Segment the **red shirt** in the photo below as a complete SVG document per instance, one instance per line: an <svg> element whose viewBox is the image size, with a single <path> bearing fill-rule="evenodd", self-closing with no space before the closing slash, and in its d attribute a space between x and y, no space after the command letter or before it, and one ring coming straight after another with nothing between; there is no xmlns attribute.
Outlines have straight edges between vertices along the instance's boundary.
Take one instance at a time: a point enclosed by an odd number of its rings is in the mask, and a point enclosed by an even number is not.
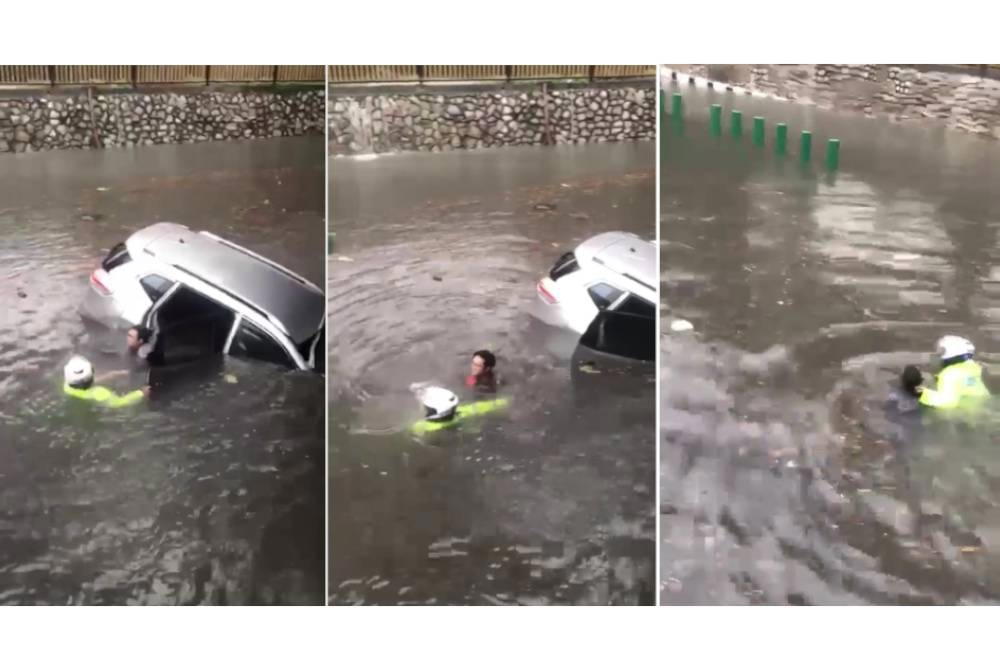
<svg viewBox="0 0 1000 670"><path fill-rule="evenodd" d="M486 371L478 375L468 375L465 379L465 383L466 387L489 392L496 392L496 382L492 371Z"/></svg>

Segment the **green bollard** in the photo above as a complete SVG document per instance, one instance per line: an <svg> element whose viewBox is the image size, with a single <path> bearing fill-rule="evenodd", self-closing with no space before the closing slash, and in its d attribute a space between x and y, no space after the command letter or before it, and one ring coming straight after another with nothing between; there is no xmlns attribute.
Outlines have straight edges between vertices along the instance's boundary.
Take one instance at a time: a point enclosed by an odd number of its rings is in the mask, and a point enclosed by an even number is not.
<svg viewBox="0 0 1000 670"><path fill-rule="evenodd" d="M737 138L742 136L743 127L742 124L742 112L734 109L731 113L731 132L732 136Z"/></svg>
<svg viewBox="0 0 1000 670"><path fill-rule="evenodd" d="M776 124L775 151L777 155L786 155L787 151L787 133L788 129L787 124L783 123Z"/></svg>
<svg viewBox="0 0 1000 670"><path fill-rule="evenodd" d="M763 147L765 142L765 119L759 116L753 117L753 128L752 135L754 146Z"/></svg>
<svg viewBox="0 0 1000 670"><path fill-rule="evenodd" d="M683 117L677 116L671 117L671 126L674 134L679 136L683 136L684 132L684 121Z"/></svg>
<svg viewBox="0 0 1000 670"><path fill-rule="evenodd" d="M836 171L839 166L839 161L840 139L829 139L827 143L826 162L826 168L830 171Z"/></svg>
<svg viewBox="0 0 1000 670"><path fill-rule="evenodd" d="M672 115L677 118L682 118L682 95L679 93L674 93L672 97Z"/></svg>
<svg viewBox="0 0 1000 670"><path fill-rule="evenodd" d="M717 137L722 135L722 123L721 119L722 115L722 106L719 104L713 104L710 108L710 124L711 134Z"/></svg>
<svg viewBox="0 0 1000 670"><path fill-rule="evenodd" d="M803 162L809 162L811 159L811 145L812 135L810 131L802 131L801 135L800 154L800 160Z"/></svg>

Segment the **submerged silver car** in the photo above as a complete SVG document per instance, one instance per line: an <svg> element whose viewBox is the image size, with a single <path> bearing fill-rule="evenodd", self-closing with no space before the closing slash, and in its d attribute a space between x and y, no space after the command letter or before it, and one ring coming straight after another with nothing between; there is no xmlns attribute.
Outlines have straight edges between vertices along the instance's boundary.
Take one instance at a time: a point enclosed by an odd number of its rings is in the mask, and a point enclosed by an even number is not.
<svg viewBox="0 0 1000 670"><path fill-rule="evenodd" d="M655 359L656 337L657 291L656 245L631 233L621 232L607 232L591 237L558 258L548 274L540 279L536 286L539 301L536 312L543 321L578 335L580 345L596 351L633 360L651 361Z"/></svg>
<svg viewBox="0 0 1000 670"><path fill-rule="evenodd" d="M228 354L263 360L300 370L325 371L325 298L321 289L296 273L245 248L208 232L196 232L181 224L161 222L146 227L114 247L90 277L91 292L82 308L85 315L111 325L145 325L155 332L156 350L165 362L187 360L214 354Z"/></svg>

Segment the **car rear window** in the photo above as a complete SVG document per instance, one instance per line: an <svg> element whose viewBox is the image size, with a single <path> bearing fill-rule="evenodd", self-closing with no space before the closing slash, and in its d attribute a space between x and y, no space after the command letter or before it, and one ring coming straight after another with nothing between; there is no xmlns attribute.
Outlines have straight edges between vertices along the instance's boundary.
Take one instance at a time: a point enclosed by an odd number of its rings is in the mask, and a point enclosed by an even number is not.
<svg viewBox="0 0 1000 670"><path fill-rule="evenodd" d="M621 296L623 292L615 287L602 283L592 285L588 288L588 292L595 305L600 309L605 309L615 302Z"/></svg>
<svg viewBox="0 0 1000 670"><path fill-rule="evenodd" d="M579 266L576 258L574 252L571 251L564 254L556 261L549 274L550 278L554 281L579 269Z"/></svg>
<svg viewBox="0 0 1000 670"><path fill-rule="evenodd" d="M120 243L111 248L111 249L102 263L102 268L109 272L115 268L131 261L130 256L124 243Z"/></svg>

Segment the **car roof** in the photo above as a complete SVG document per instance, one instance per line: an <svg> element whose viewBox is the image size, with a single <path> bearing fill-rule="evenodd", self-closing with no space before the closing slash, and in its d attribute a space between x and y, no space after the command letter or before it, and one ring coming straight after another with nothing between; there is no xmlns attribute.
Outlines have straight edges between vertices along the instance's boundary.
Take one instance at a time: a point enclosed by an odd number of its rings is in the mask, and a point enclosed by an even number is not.
<svg viewBox="0 0 1000 670"><path fill-rule="evenodd" d="M641 288L636 291L648 299L655 301L657 279L656 274L656 245L632 233L622 232L607 232L591 237L577 246L574 253L580 266L602 267L633 282Z"/></svg>
<svg viewBox="0 0 1000 670"><path fill-rule="evenodd" d="M324 317L326 305L322 291L312 283L283 267L233 243L206 232L195 232L181 224L162 222L147 227L131 235L126 243L130 256L135 260L143 253L207 283L247 304L272 316L282 330L296 343L301 343L315 334Z"/></svg>

